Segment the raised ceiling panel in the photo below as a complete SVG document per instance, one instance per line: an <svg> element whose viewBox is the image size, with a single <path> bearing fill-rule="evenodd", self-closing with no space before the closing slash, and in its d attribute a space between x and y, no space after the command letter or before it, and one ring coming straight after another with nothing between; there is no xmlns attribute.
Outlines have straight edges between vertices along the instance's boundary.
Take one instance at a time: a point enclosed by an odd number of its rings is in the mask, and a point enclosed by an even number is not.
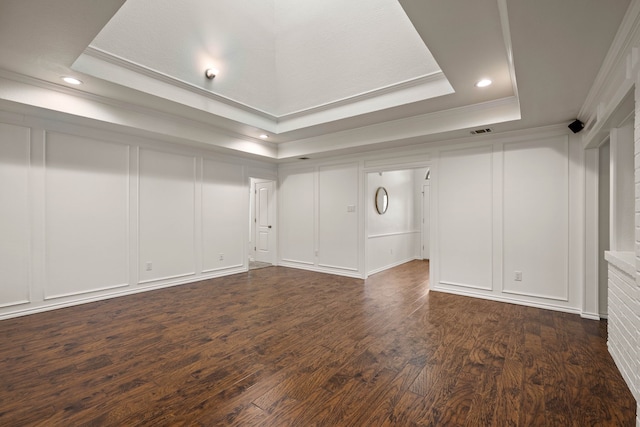
<svg viewBox="0 0 640 427"><path fill-rule="evenodd" d="M186 0L177 2L170 0L128 0L94 40L92 46L134 64L210 91L262 111L273 111L277 104L276 88L275 52L273 20L273 1L233 0ZM214 80L207 80L203 72L212 66L220 71Z"/></svg>
<svg viewBox="0 0 640 427"><path fill-rule="evenodd" d="M129 69L204 95L207 91L225 101L275 118L323 106L407 84L424 85L423 79L438 74L438 81L418 90L415 96L403 92L397 99L385 98L384 105L374 107L358 106L359 113L443 95L454 91L441 74L437 63L396 0L309 1L277 0L255 2L250 0L189 0L178 2L166 0L128 0L94 40L90 50L95 55ZM210 66L220 71L213 80L206 80L204 73ZM80 60L76 66L82 71L92 74L86 63ZM120 83L121 74L111 77ZM157 84L152 90L163 92Z"/></svg>
<svg viewBox="0 0 640 427"><path fill-rule="evenodd" d="M275 0L276 42L276 66L278 77L279 114L286 114L339 100L411 80L440 71L438 65L396 0L379 0L349 1L333 0L315 1Z"/></svg>

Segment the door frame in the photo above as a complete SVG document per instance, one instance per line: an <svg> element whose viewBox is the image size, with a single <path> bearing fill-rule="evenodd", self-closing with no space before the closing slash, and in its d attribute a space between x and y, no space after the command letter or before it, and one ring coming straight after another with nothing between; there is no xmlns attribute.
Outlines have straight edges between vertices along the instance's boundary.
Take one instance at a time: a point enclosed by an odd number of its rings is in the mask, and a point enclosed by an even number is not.
<svg viewBox="0 0 640 427"><path fill-rule="evenodd" d="M429 253L430 257L429 268L429 276L430 284L435 283L433 279L436 275L437 248L435 235L437 230L437 215L435 214L437 206L437 181L433 179L436 175L437 167L437 161L430 159L429 160L403 163L396 163L392 161L379 165L361 168L361 176L363 192L361 198L361 206L366 207L371 201L367 197L372 190L369 186L368 174L405 170L418 170L423 169L427 170L429 174L430 196ZM364 255L363 260L363 270L362 278L366 279L370 276L369 269L369 260L371 255L369 248L369 221L367 208L361 209L362 230L362 241L364 245L363 251ZM422 244L422 234L420 231L420 238ZM419 188L422 192L422 184ZM421 257L423 251L419 251ZM419 201L422 202L422 196ZM419 211L422 212L422 206ZM417 191L416 187L413 188Z"/></svg>
<svg viewBox="0 0 640 427"><path fill-rule="evenodd" d="M422 188L422 205L421 210L422 214L421 231L421 256L423 260L429 260L431 253L430 249L431 235L430 231L431 217L431 187L430 183L423 183ZM428 199L427 210L425 210L425 201ZM430 181L429 179L424 181Z"/></svg>
<svg viewBox="0 0 640 427"><path fill-rule="evenodd" d="M249 233L248 262L255 261L256 249L257 242L256 239L257 234L256 217L256 184L268 182L273 183L272 205L273 215L273 227L272 232L273 244L272 265L278 265L278 214L277 191L277 187L278 183L276 179L272 178L253 177L252 175L249 179Z"/></svg>

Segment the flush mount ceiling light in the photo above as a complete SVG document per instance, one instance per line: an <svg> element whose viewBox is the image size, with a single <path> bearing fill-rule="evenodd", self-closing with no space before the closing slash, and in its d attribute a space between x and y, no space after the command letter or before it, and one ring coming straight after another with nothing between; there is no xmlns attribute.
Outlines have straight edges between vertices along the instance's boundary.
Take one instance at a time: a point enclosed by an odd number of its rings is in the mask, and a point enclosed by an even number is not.
<svg viewBox="0 0 640 427"><path fill-rule="evenodd" d="M270 136L266 134L262 134L258 136L262 139L268 139L269 137Z"/></svg>
<svg viewBox="0 0 640 427"><path fill-rule="evenodd" d="M205 74L206 78L211 80L214 79L219 72L220 71L214 68L209 68L205 70Z"/></svg>
<svg viewBox="0 0 640 427"><path fill-rule="evenodd" d="M82 84L82 81L79 80L73 77L65 76L66 77L62 77L62 80L69 84L78 85Z"/></svg>
<svg viewBox="0 0 640 427"><path fill-rule="evenodd" d="M475 84L476 87L481 88L486 87L492 84L492 81L489 79L482 79Z"/></svg>

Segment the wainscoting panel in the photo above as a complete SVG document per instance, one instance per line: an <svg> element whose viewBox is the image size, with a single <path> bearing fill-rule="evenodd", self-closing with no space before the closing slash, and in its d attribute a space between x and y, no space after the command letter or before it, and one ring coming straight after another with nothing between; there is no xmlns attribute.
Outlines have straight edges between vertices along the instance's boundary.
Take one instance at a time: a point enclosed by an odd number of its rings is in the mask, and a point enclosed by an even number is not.
<svg viewBox="0 0 640 427"><path fill-rule="evenodd" d="M441 152L438 169L438 234L440 283L476 289L492 290L492 170L492 146L485 146L445 151Z"/></svg>
<svg viewBox="0 0 640 427"><path fill-rule="evenodd" d="M303 171L294 171L283 173L281 177L279 193L280 207L279 219L280 229L280 256L283 261L291 263L300 263L304 265L315 265L315 242L314 238L315 216L315 186L313 169Z"/></svg>
<svg viewBox="0 0 640 427"><path fill-rule="evenodd" d="M568 205L569 197L569 158L567 137L562 136L540 141L505 144L504 155L504 203L503 208L504 224L504 261L503 265L504 285L503 292L508 293L564 301L568 301L569 229ZM517 274L521 280L515 280Z"/></svg>
<svg viewBox="0 0 640 427"><path fill-rule="evenodd" d="M28 303L30 299L30 276L29 272L30 242L29 176L30 152L30 128L5 124L0 124L0 237L0 272L2 272L0 291L0 307Z"/></svg>
<svg viewBox="0 0 640 427"><path fill-rule="evenodd" d="M139 164L140 181L139 190L139 260L140 284L159 280L182 277L195 274L196 267L195 236L195 205L196 157L168 153L147 149L141 149Z"/></svg>
<svg viewBox="0 0 640 427"><path fill-rule="evenodd" d="M353 164L345 165L321 167L319 171L319 203L318 246L319 250L318 259L319 266L357 271L358 267L358 164Z"/></svg>
<svg viewBox="0 0 640 427"><path fill-rule="evenodd" d="M408 231L383 235L370 236L367 240L368 249L367 272L370 275L393 267L404 263L411 260L418 259L420 256L419 246L421 241L421 235L420 231Z"/></svg>
<svg viewBox="0 0 640 427"><path fill-rule="evenodd" d="M50 299L128 286L129 162L129 146L60 133L50 132L45 135L45 238L46 266L45 299Z"/></svg>
<svg viewBox="0 0 640 427"><path fill-rule="evenodd" d="M242 237L247 235L248 203L248 188L244 180L244 172L241 166L213 161L205 159L203 163L202 206L202 232L203 272L207 272L243 264L243 254L244 242L248 239Z"/></svg>

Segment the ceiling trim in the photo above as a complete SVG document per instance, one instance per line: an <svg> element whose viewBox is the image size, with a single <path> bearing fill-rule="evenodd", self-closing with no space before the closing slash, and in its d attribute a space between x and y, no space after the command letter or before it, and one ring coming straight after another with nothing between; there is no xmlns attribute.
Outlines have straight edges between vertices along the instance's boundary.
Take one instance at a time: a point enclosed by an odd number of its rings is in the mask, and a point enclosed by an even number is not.
<svg viewBox="0 0 640 427"><path fill-rule="evenodd" d="M612 43L603 62L591 88L577 116L587 124L587 128L593 125L593 121L599 120L598 113L598 103L602 99L602 95L611 83L612 79L618 69L622 66L622 62L625 61L625 68L627 58L630 48L640 37L640 2L632 0L625 14ZM615 79L618 83L620 79Z"/></svg>
<svg viewBox="0 0 640 427"><path fill-rule="evenodd" d="M306 109L282 115L276 115L247 105L193 84L162 73L89 45L73 64L74 70L173 101L223 117L263 129L275 134L296 130L311 126L373 112L388 108L454 93L454 89L441 71L428 74L377 89ZM203 104L201 96L209 102Z"/></svg>
<svg viewBox="0 0 640 427"><path fill-rule="evenodd" d="M196 85L166 74L108 52L90 45L82 53L81 57L85 55L102 61L166 83L222 103L262 116L271 120L276 121L278 117L270 113L216 93ZM205 79L203 70L202 77ZM76 69L75 64L72 68ZM90 71L86 73L92 74Z"/></svg>
<svg viewBox="0 0 640 427"><path fill-rule="evenodd" d="M388 143L425 137L463 129L489 125L517 120L521 119L520 102L514 95L505 98L400 119L375 124L358 128L278 144L278 159L286 159L303 155L316 154L368 146L372 147L376 146L381 147Z"/></svg>
<svg viewBox="0 0 640 427"><path fill-rule="evenodd" d="M272 142L249 138L244 135L229 131L207 123L184 117L90 93L4 70L0 70L0 100L4 100L66 115L70 118L95 121L106 125L127 128L143 135L148 138L156 138L176 142L183 141L189 143L194 143L214 149L222 149L245 155L253 155L266 160L277 159L277 145Z"/></svg>
<svg viewBox="0 0 640 427"><path fill-rule="evenodd" d="M419 86L441 84L448 81L442 71L438 71L411 79L393 84L383 87L347 97L309 108L277 116L278 121L294 118L313 113L323 111L337 107L361 101L369 100L379 96L400 90L414 88ZM453 87L448 93L454 93Z"/></svg>
<svg viewBox="0 0 640 427"><path fill-rule="evenodd" d="M498 8L505 49L506 51L509 73L512 85L512 89L515 97L519 99L518 89L517 85L515 67L513 51L513 47L511 39L511 35L507 4L507 0L498 0Z"/></svg>

